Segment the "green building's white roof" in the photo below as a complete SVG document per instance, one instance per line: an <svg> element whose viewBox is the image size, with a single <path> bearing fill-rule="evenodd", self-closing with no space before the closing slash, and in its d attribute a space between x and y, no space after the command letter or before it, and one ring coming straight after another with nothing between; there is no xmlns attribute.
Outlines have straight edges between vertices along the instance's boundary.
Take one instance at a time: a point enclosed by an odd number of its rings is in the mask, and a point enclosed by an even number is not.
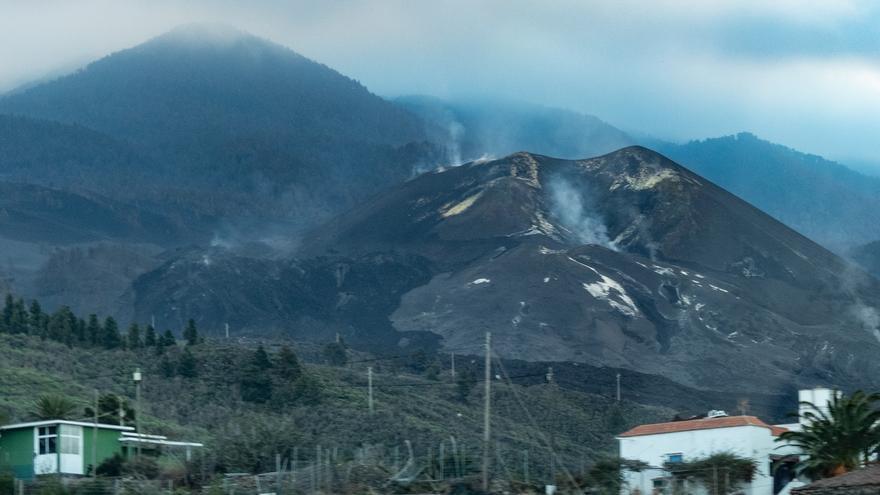
<svg viewBox="0 0 880 495"><path fill-rule="evenodd" d="M43 426L48 426L62 424L87 427L93 427L97 426L98 428L125 431L134 431L135 428L128 426L123 426L99 423L97 423L57 419L55 420L45 420L13 424L0 426L0 430L11 430L15 429L36 427Z"/></svg>

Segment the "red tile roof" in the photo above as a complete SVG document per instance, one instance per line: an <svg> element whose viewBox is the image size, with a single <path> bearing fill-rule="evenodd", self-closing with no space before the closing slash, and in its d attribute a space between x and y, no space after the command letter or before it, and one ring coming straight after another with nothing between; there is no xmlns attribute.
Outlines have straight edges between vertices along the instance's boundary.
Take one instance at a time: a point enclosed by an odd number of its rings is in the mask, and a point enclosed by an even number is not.
<svg viewBox="0 0 880 495"><path fill-rule="evenodd" d="M631 437L689 431L723 428L749 426L756 426L770 429L772 435L776 436L786 430L785 428L768 425L758 418L753 416L727 416L725 417L709 418L653 424L649 424L637 426L628 431L617 436L620 437Z"/></svg>

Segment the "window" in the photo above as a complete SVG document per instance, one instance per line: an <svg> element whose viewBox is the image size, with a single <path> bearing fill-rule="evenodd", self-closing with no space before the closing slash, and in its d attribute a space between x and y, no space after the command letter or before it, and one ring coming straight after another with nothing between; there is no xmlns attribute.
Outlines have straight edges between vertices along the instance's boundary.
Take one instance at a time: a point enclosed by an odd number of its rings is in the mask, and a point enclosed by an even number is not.
<svg viewBox="0 0 880 495"><path fill-rule="evenodd" d="M60 425L60 453L78 455L80 454L80 448L82 432L82 428L78 426L68 425Z"/></svg>
<svg viewBox="0 0 880 495"><path fill-rule="evenodd" d="M38 451L39 455L57 453L57 447L56 443L57 437L57 426L45 426L43 427L39 427L37 432L38 436Z"/></svg>
<svg viewBox="0 0 880 495"><path fill-rule="evenodd" d="M666 462L671 463L682 463L683 461L683 454L681 453L669 453L671 454L666 454Z"/></svg>

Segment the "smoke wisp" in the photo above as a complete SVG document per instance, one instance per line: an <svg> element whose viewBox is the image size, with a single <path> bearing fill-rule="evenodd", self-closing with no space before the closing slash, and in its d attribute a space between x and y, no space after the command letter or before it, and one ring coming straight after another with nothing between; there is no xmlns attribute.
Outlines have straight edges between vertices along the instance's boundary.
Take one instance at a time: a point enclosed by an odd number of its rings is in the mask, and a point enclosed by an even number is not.
<svg viewBox="0 0 880 495"><path fill-rule="evenodd" d="M585 192L577 188L570 182L562 178L554 178L548 184L552 214L558 219L562 226L572 234L574 240L582 244L590 244L599 245L614 250L618 249L609 238L606 226L601 218L590 206L589 198Z"/></svg>

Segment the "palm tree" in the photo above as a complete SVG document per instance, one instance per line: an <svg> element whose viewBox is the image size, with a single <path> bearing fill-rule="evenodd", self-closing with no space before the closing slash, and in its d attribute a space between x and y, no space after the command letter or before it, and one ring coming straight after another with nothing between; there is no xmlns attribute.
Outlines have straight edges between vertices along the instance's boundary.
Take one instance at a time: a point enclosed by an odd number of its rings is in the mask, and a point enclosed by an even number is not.
<svg viewBox="0 0 880 495"><path fill-rule="evenodd" d="M42 420L55 419L68 419L74 413L77 408L76 404L69 400L67 397L59 395L47 395L40 396L34 403L34 415Z"/></svg>
<svg viewBox="0 0 880 495"><path fill-rule="evenodd" d="M861 391L857 391L849 396L835 396L829 404L826 412L810 402L804 402L800 404L811 409L804 414L805 423L801 431L791 431L783 433L778 439L800 448L807 458L800 462L799 471L815 479L833 476L855 469L867 461L870 455L880 449L880 410L874 404L880 400L880 393L868 394Z"/></svg>

